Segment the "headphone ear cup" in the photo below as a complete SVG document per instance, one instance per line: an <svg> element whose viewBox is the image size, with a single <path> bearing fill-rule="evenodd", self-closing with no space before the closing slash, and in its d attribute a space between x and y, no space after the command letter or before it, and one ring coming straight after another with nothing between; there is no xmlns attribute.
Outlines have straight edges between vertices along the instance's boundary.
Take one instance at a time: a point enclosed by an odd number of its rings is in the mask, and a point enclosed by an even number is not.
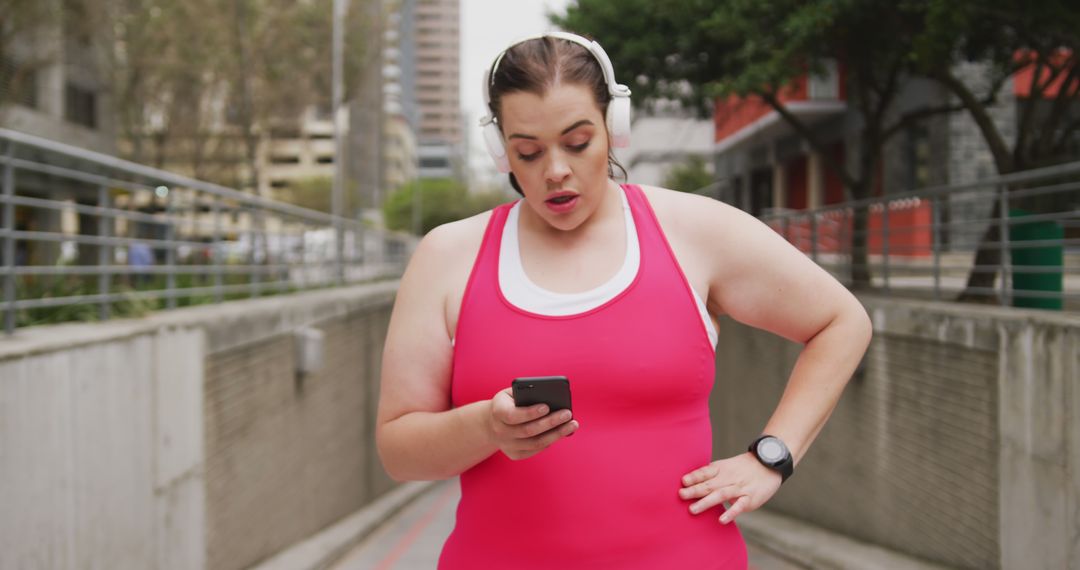
<svg viewBox="0 0 1080 570"><path fill-rule="evenodd" d="M501 132L497 124L493 121L485 125L483 129L483 137L488 151L495 163L497 168L500 173L506 173L510 172L510 167Z"/></svg>
<svg viewBox="0 0 1080 570"><path fill-rule="evenodd" d="M618 148L624 148L630 145L631 106L629 97L617 95L613 96L608 106L606 119L609 131L612 141L612 146Z"/></svg>

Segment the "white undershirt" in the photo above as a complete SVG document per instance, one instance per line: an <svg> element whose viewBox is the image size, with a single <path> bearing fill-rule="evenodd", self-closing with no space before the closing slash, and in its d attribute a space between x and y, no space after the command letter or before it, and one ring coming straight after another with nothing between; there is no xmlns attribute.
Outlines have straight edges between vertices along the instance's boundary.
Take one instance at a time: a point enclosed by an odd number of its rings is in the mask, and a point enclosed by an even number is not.
<svg viewBox="0 0 1080 570"><path fill-rule="evenodd" d="M640 247L635 224L625 192L620 192L626 231L626 255L622 266L614 276L605 283L588 291L577 293L557 293L543 288L533 282L524 271L521 259L518 227L520 209L523 203L520 199L510 210L501 238L498 274L499 286L505 298L515 306L533 313L552 316L564 316L582 313L604 304L620 294L635 280L640 264ZM705 327L711 344L715 349L718 339L718 333L700 296L692 290L692 294Z"/></svg>

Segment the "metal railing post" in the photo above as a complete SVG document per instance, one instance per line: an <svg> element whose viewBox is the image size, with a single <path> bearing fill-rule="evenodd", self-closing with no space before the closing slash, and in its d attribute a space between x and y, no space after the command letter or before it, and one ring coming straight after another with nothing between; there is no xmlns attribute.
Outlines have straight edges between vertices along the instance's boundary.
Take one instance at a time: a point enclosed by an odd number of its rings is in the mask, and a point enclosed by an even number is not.
<svg viewBox="0 0 1080 570"><path fill-rule="evenodd" d="M889 243L890 239L889 226L889 201L887 198L882 201L882 266L883 288L885 292L889 292L890 288L889 257Z"/></svg>
<svg viewBox="0 0 1080 570"><path fill-rule="evenodd" d="M258 234L256 229L257 219L257 214L253 208L245 208L249 214L249 218L248 223L249 227L248 231L250 246L250 254L248 260L248 264L249 290L251 298L258 297L259 293L258 256Z"/></svg>
<svg viewBox="0 0 1080 570"><path fill-rule="evenodd" d="M933 290L935 300L941 300L940 277L941 233L940 206L940 197L935 196L931 201L931 207L932 223L931 227L932 235L933 275Z"/></svg>
<svg viewBox="0 0 1080 570"><path fill-rule="evenodd" d="M98 293L103 296L99 306L99 318L103 321L109 319L111 303L108 297L110 293L113 250L112 246L107 244L106 239L112 237L114 219L111 215L107 215L104 210L110 207L108 188L103 185L98 187L98 206L101 210L98 221L98 233L100 237L105 238L98 247Z"/></svg>
<svg viewBox="0 0 1080 570"><path fill-rule="evenodd" d="M6 200L3 207L3 229L8 232L3 241L3 263L4 267L3 294L5 307L4 314L4 329L6 334L10 335L14 332L16 316L14 306L15 300L15 237L11 233L15 231L14 214L14 205L12 201L14 194L14 168L11 163L14 153L14 143L9 141L6 145L5 154L8 161L4 166L3 173L2 191Z"/></svg>
<svg viewBox="0 0 1080 570"><path fill-rule="evenodd" d="M221 246L222 241L221 226L221 210L220 205L221 199L217 196L212 197L211 207L213 219L213 227L211 253L213 268L213 273L214 303L223 303L222 279L223 280L222 262L221 258L224 252Z"/></svg>
<svg viewBox="0 0 1080 570"><path fill-rule="evenodd" d="M1011 279L1011 246L1009 236L1009 218L1008 185L1001 185L999 190L1000 194L1000 214L999 218L1000 244L1000 253L999 268L1001 296L1001 305L1006 306L1012 305L1009 290L1009 283Z"/></svg>
<svg viewBox="0 0 1080 570"><path fill-rule="evenodd" d="M853 275L854 264L853 259L853 248L850 239L853 232L853 211L849 206L843 209L842 222L837 232L839 242L837 248L838 254L847 260L845 275L850 279Z"/></svg>
<svg viewBox="0 0 1080 570"><path fill-rule="evenodd" d="M175 227L173 219L174 208L173 207L175 190L169 189L164 197L166 204L166 268L167 272L166 277L166 288L167 294L166 303L167 309L174 309L177 305L177 299L175 294L176 286L176 248L174 243L176 235Z"/></svg>

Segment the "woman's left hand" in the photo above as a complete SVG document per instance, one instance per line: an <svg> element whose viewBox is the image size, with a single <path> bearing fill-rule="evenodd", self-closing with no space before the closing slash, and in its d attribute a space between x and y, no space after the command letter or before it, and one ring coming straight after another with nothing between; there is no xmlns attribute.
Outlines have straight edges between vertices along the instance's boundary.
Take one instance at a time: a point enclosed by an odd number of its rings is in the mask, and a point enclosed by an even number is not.
<svg viewBox="0 0 1080 570"><path fill-rule="evenodd" d="M755 510L767 502L778 490L782 482L781 474L764 466L752 454L748 452L731 458L715 461L683 476L682 481L683 487L679 491L679 497L685 500L700 499L690 505L690 512L697 515L724 502L730 502L731 506L719 519L721 523L727 524L743 513Z"/></svg>

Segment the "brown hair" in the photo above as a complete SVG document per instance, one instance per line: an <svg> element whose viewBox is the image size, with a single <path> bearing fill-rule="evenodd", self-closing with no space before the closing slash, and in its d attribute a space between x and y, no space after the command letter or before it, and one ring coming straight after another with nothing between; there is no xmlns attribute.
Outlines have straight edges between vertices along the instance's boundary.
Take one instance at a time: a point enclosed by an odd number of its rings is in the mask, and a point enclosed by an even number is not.
<svg viewBox="0 0 1080 570"><path fill-rule="evenodd" d="M602 116L606 117L607 108L611 98L601 65L590 52L580 45L566 40L552 37L542 37L521 42L506 50L494 71L489 88L489 94L491 111L501 126L501 98L508 93L522 91L542 96L551 88L560 83L570 83L582 85L591 90ZM608 156L609 176L614 176L614 167L618 168L626 179L626 169L617 161L611 152L609 135L609 151ZM524 194L511 172L510 183L519 194Z"/></svg>

